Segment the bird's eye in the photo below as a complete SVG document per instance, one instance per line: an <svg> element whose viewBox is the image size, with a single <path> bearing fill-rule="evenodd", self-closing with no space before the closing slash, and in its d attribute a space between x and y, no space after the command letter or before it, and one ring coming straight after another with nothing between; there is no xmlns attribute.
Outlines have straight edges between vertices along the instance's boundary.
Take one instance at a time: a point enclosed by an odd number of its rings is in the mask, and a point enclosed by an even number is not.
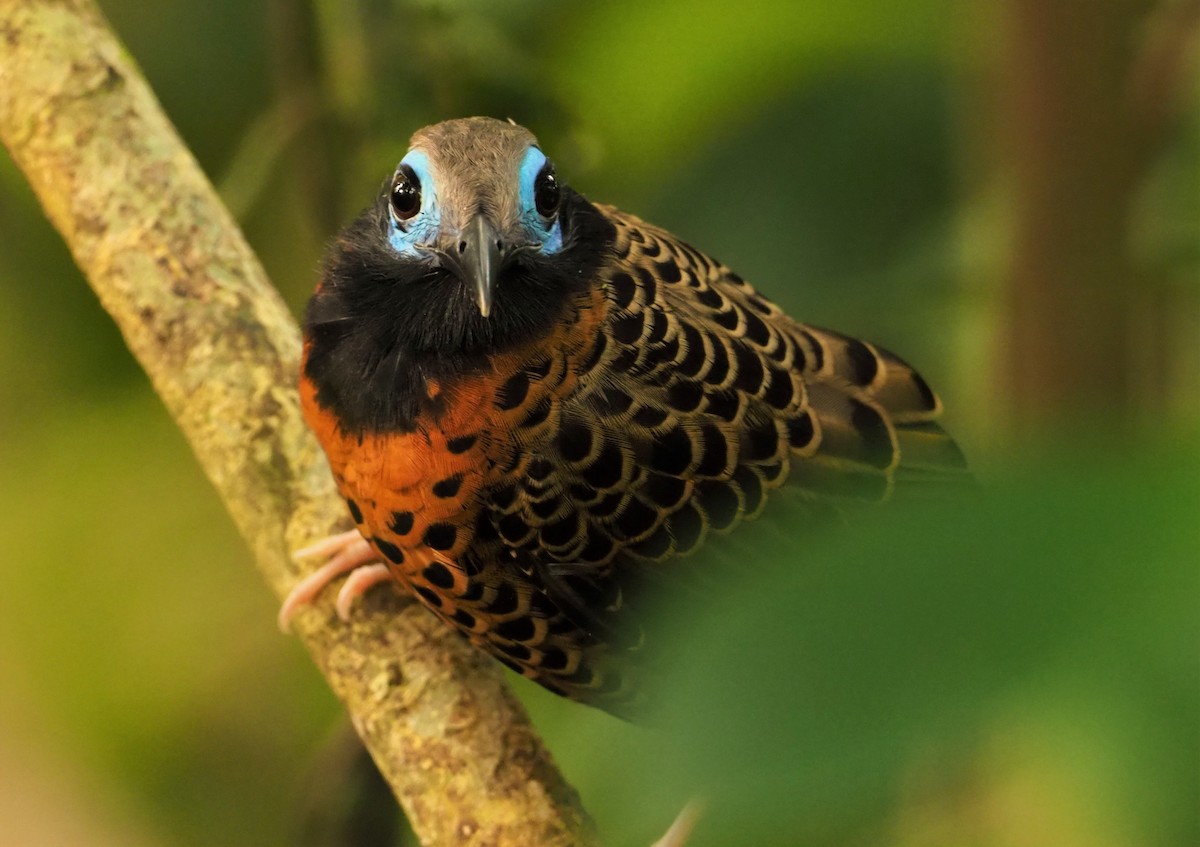
<svg viewBox="0 0 1200 847"><path fill-rule="evenodd" d="M539 173L536 179L534 189L534 199L537 212L544 218L550 218L557 212L561 198L561 190L553 167L548 162Z"/></svg>
<svg viewBox="0 0 1200 847"><path fill-rule="evenodd" d="M421 190L420 183L414 172L406 165L402 165L396 174L390 193L390 205L392 214L400 221L409 220L419 212L421 207Z"/></svg>

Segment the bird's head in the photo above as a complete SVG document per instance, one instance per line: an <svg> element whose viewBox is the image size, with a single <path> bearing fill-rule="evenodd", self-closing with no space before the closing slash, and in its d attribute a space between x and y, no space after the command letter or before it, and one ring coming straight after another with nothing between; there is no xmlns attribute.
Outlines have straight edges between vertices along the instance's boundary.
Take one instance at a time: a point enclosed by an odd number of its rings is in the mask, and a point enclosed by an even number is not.
<svg viewBox="0 0 1200 847"><path fill-rule="evenodd" d="M343 230L329 251L322 281L309 306L305 327L309 348L307 372L327 398L364 389L377 398L392 394L413 369L445 379L486 364L487 356L549 334L597 281L597 270L609 255L615 232L607 217L562 182L531 132L517 125L488 118L468 118L440 123L420 130L371 205Z"/></svg>
<svg viewBox="0 0 1200 847"><path fill-rule="evenodd" d="M478 118L444 122L418 131L391 179L387 191L387 241L398 256L434 264L453 273L474 298L482 318L490 316L501 271L522 254L552 256L563 249L563 223L560 217L563 194L553 165L539 148L534 136L523 127L494 120Z"/></svg>

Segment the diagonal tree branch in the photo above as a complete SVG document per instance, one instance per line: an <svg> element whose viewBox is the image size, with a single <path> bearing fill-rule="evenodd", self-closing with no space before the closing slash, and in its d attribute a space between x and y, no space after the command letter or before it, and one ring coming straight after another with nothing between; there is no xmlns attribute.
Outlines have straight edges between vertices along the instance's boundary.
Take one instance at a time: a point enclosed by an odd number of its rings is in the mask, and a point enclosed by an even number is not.
<svg viewBox="0 0 1200 847"><path fill-rule="evenodd" d="M331 531L344 517L323 458L301 421L294 389L300 344L295 325L236 226L165 116L134 64L90 0L0 0L0 136L184 433L248 543L269 586L281 598L296 579L287 551ZM299 615L295 626L388 780L424 844L594 845L592 825L491 662L414 604L396 600L382 613L359 616L352 625L331 626L328 600Z"/></svg>

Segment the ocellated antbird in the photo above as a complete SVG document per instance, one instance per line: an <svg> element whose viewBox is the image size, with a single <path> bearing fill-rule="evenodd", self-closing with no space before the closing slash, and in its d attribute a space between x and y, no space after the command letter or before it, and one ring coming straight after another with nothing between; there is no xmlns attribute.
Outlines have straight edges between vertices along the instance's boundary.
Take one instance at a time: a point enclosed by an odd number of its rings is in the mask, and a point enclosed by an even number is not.
<svg viewBox="0 0 1200 847"><path fill-rule="evenodd" d="M481 648L552 691L627 715L642 695L637 672L651 646L642 642L643 585L665 569L687 573L679 558L758 515L773 492L787 486L816 510L855 500L883 501L895 490L965 474L961 452L937 424L940 400L911 366L879 346L795 321L728 268L663 230L612 207L592 203L565 185L529 130L497 120L470 117L423 128L374 202L337 237L307 312L300 391L305 417L322 444L357 530L305 551L334 557L295 591L281 613L284 620L335 575L367 564L346 584L339 607L378 579L393 579Z"/></svg>

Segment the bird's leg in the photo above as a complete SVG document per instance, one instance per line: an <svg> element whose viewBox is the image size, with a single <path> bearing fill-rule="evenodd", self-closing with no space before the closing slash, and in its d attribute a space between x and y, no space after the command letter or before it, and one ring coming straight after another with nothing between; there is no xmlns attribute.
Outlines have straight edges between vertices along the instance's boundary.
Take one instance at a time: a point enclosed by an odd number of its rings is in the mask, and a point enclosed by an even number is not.
<svg viewBox="0 0 1200 847"><path fill-rule="evenodd" d="M300 607L309 603L335 578L349 572L350 576L339 591L336 604L337 614L344 620L348 619L350 607L354 600L377 583L392 579L386 565L379 561L376 552L356 529L321 540L314 544L296 551L292 556L296 559L315 557L328 557L328 561L321 567L298 582L285 599L279 611L278 622L280 629L287 632L292 617Z"/></svg>

